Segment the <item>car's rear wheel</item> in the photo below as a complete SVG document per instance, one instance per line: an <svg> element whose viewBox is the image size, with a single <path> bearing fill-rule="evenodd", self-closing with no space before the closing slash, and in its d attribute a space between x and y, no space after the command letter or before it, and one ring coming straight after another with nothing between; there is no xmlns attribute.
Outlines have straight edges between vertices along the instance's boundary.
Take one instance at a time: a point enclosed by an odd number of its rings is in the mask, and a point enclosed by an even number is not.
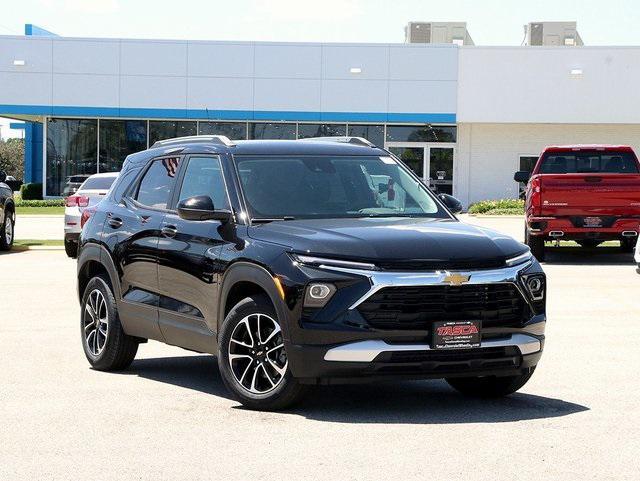
<svg viewBox="0 0 640 481"><path fill-rule="evenodd" d="M78 246L77 242L73 241L74 240L65 239L64 242L65 251L68 257L73 258L77 258Z"/></svg>
<svg viewBox="0 0 640 481"><path fill-rule="evenodd" d="M446 378L447 383L456 390L465 395L477 397L502 397L514 393L524 386L534 373L535 366L523 374L516 376L499 377L495 376L472 377Z"/></svg>
<svg viewBox="0 0 640 481"><path fill-rule="evenodd" d="M637 240L637 238L633 237L635 238L624 238L620 241L621 249L623 252L628 253L634 252Z"/></svg>
<svg viewBox="0 0 640 481"><path fill-rule="evenodd" d="M581 247L586 248L595 248L600 245L603 242L598 240L592 239L581 239L583 240L578 240L576 241Z"/></svg>
<svg viewBox="0 0 640 481"><path fill-rule="evenodd" d="M4 217L4 221L2 226L0 229L0 250L5 251L10 250L13 244L14 240L14 220L12 212L8 211Z"/></svg>
<svg viewBox="0 0 640 481"><path fill-rule="evenodd" d="M87 285L82 299L81 328L82 345L87 359L94 369L106 371L122 370L127 368L133 361L137 352L139 342L137 338L127 335L123 330L118 315L115 299L107 280L101 276L96 276L91 279Z"/></svg>
<svg viewBox="0 0 640 481"><path fill-rule="evenodd" d="M525 225L525 242L529 247L533 256L540 262L544 261L545 257L545 249L544 238L540 236L532 236Z"/></svg>
<svg viewBox="0 0 640 481"><path fill-rule="evenodd" d="M223 322L219 337L219 346L218 363L223 382L237 400L250 409L270 411L283 409L292 405L304 395L305 386L300 385L290 372L280 324L274 308L267 296L260 295L246 298L233 307Z"/></svg>

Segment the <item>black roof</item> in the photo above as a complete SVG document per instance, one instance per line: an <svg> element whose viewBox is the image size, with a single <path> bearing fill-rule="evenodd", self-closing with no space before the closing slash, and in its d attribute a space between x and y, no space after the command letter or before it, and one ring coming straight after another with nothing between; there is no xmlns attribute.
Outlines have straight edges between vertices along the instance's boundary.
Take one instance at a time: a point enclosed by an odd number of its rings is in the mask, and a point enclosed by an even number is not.
<svg viewBox="0 0 640 481"><path fill-rule="evenodd" d="M385 150L372 145L365 145L358 143L342 142L322 139L314 140L248 140L234 141L227 144L215 141L208 141L206 136L200 137L196 136L172 139L154 144L150 149L130 155L127 159L130 163L138 163L150 158L165 155L195 153L229 153L235 155L344 155L348 156L367 155L389 155Z"/></svg>

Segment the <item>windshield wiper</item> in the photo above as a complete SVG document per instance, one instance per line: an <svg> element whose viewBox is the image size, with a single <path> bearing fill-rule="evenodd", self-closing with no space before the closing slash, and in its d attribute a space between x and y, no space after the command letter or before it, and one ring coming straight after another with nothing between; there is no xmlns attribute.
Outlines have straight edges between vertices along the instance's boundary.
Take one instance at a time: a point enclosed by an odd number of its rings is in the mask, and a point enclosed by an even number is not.
<svg viewBox="0 0 640 481"><path fill-rule="evenodd" d="M277 221L291 221L296 219L295 217L291 216L285 216L281 218L251 218L251 222L254 223L267 223Z"/></svg>

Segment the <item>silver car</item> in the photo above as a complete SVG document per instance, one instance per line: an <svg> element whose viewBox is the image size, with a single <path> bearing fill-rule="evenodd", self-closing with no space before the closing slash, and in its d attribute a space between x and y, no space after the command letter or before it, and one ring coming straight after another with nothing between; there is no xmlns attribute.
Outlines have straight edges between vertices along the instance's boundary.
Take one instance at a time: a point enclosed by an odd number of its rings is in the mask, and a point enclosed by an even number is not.
<svg viewBox="0 0 640 481"><path fill-rule="evenodd" d="M95 205L103 199L106 195L119 173L105 173L95 174L86 179L74 194L66 198L65 204L64 237L65 251L69 257L76 257L78 246L78 239L82 228L81 223L82 214L85 209Z"/></svg>

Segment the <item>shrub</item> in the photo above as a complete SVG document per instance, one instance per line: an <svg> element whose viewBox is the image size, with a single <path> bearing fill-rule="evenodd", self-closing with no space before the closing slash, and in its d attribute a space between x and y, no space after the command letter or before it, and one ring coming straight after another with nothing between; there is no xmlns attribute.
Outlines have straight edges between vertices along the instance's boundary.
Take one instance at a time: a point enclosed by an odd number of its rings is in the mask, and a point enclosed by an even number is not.
<svg viewBox="0 0 640 481"><path fill-rule="evenodd" d="M43 188L42 183L24 183L20 188L21 198L24 200L42 200L43 194Z"/></svg>
<svg viewBox="0 0 640 481"><path fill-rule="evenodd" d="M475 203L470 206L468 210L469 214L486 214L488 213L495 214L518 213L516 214L524 213L524 200L518 199L501 199L497 200L486 200Z"/></svg>
<svg viewBox="0 0 640 481"><path fill-rule="evenodd" d="M44 200L16 200L16 206L19 207L62 207L65 205L65 201L62 199L48 199Z"/></svg>

